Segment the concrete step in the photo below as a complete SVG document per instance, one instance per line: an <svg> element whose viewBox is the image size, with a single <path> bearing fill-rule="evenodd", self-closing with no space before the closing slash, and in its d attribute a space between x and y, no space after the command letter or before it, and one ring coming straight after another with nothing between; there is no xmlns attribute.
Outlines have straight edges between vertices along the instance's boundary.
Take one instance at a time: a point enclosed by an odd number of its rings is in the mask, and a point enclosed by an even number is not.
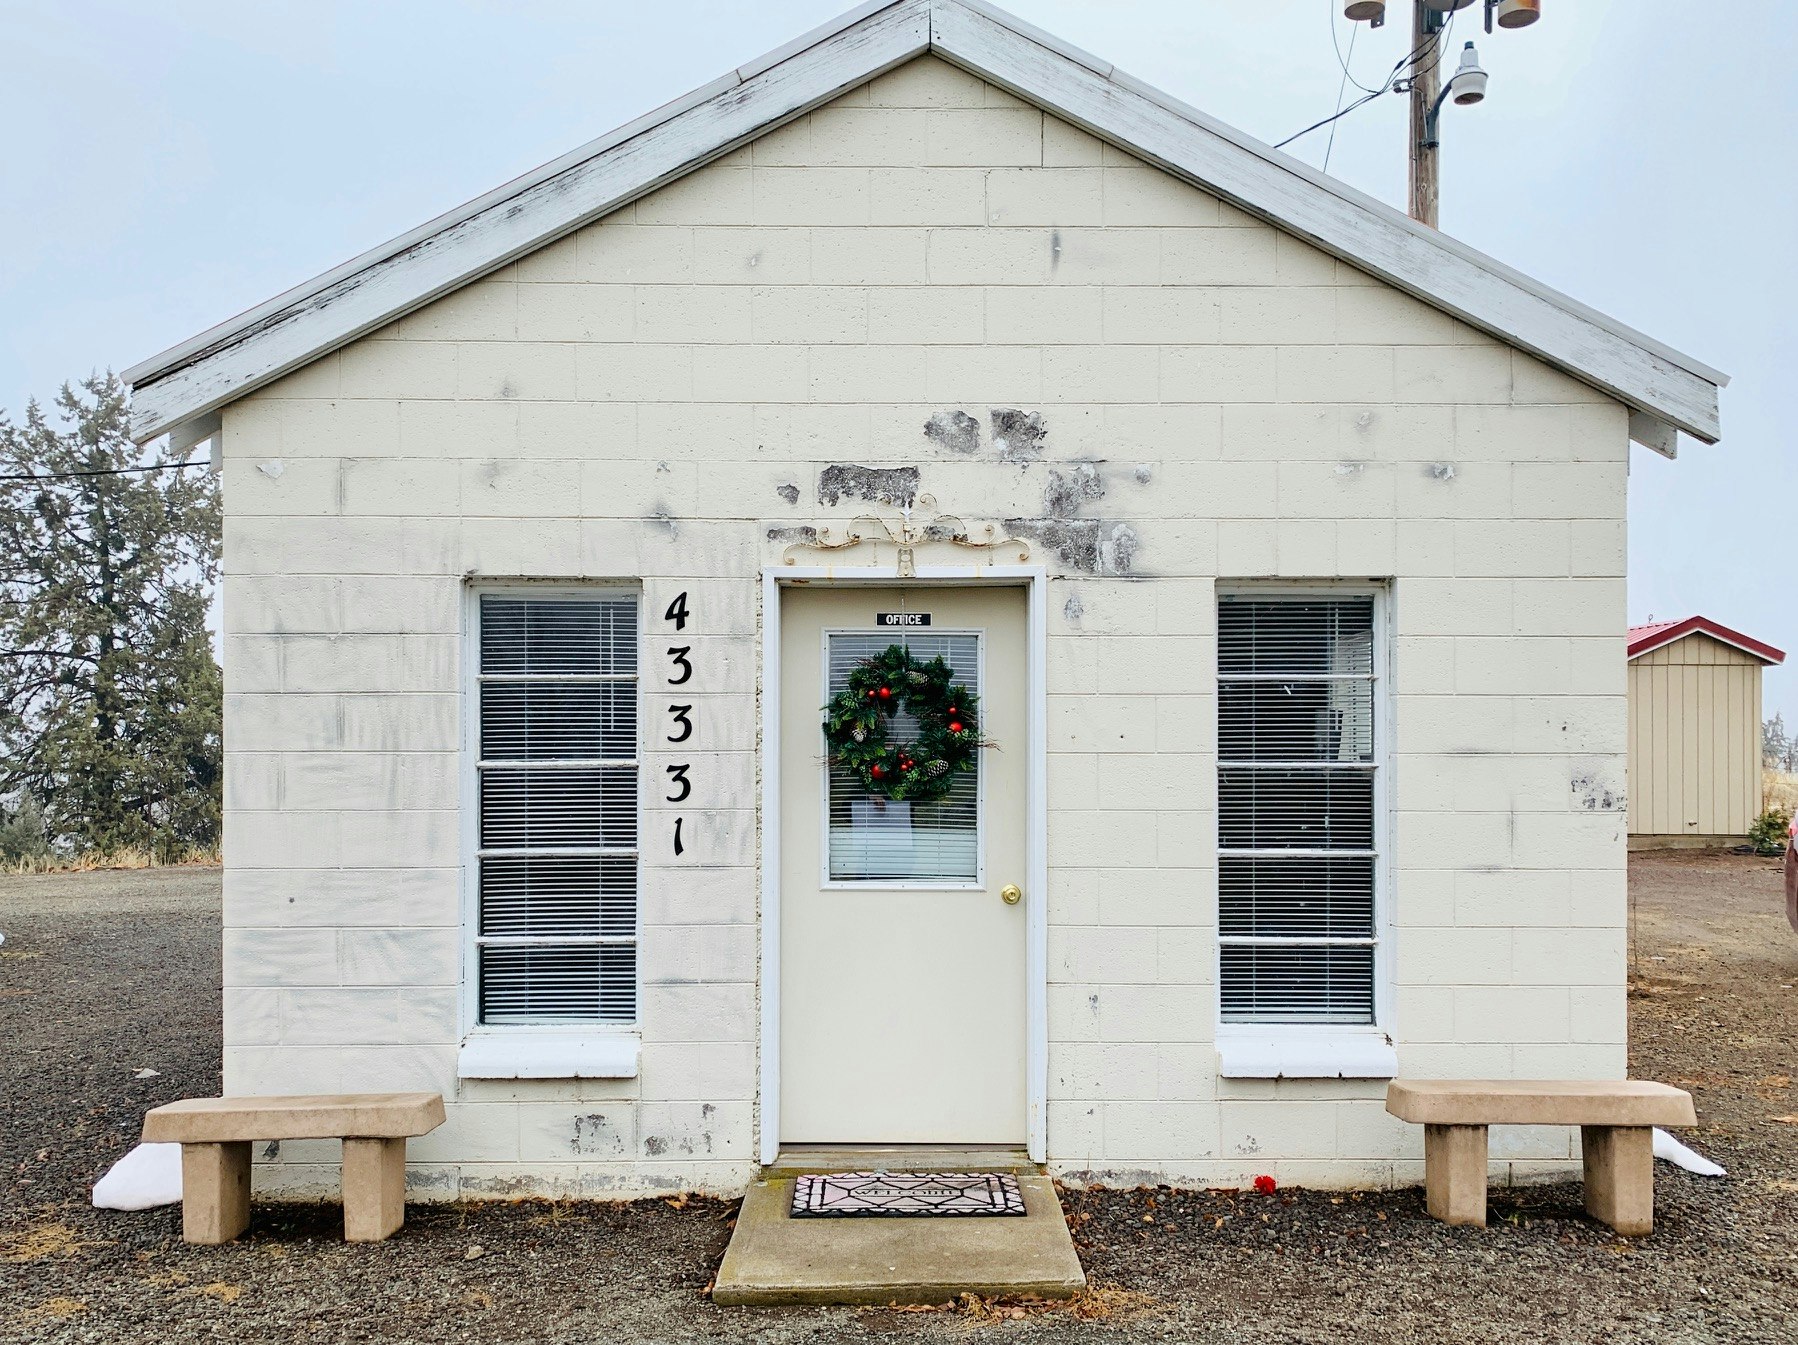
<svg viewBox="0 0 1798 1345"><path fill-rule="evenodd" d="M720 1305L941 1303L963 1294L1069 1297L1086 1281L1051 1179L1027 1166L1018 1176L1027 1217L950 1217L790 1218L795 1173L769 1170L749 1188L712 1292ZM1011 1171L968 1163L966 1151L957 1151L955 1161L931 1168L887 1166L888 1170ZM859 1162L826 1168L806 1167L800 1171L843 1171L880 1167Z"/></svg>
<svg viewBox="0 0 1798 1345"><path fill-rule="evenodd" d="M794 1176L803 1174L854 1171L932 1171L1030 1173L1043 1171L1040 1165L1033 1162L1024 1150L1004 1147L951 1148L906 1145L894 1146L857 1145L810 1148L783 1147L763 1175Z"/></svg>

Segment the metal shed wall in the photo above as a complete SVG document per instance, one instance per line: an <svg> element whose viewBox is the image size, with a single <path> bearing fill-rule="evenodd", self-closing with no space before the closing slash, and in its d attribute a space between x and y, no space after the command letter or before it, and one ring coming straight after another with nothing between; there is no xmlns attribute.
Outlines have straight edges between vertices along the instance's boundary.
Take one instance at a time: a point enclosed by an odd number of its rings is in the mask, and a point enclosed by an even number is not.
<svg viewBox="0 0 1798 1345"><path fill-rule="evenodd" d="M1632 659L1629 666L1629 832L1633 844L1677 838L1687 840L1742 840L1762 807L1760 753L1762 661L1707 635L1695 633Z"/></svg>

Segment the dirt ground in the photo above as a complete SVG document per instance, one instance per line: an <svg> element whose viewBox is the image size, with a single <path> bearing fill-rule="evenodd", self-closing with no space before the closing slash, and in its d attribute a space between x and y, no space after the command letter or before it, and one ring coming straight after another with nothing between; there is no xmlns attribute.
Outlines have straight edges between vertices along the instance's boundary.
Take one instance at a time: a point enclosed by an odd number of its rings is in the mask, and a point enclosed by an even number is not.
<svg viewBox="0 0 1798 1345"><path fill-rule="evenodd" d="M345 1246L336 1207L259 1205L245 1239L216 1250L181 1243L178 1207L138 1214L96 1212L86 1202L91 1181L134 1142L146 1107L218 1089L219 895L216 869L0 878L0 1298L0 1341L757 1341L924 1340L1331 1342L1765 1342L1798 1339L1798 959L1798 939L1783 920L1776 863L1729 855L1637 856L1631 867L1633 1073L1677 1082L1696 1093L1701 1125L1685 1137L1731 1169L1727 1181L1706 1181L1657 1163L1660 1226L1650 1239L1623 1240L1583 1217L1576 1185L1493 1191L1489 1230L1447 1229L1424 1218L1419 1193L1069 1191L1063 1196L1094 1290L1070 1306L967 1303L950 1310L720 1310L704 1294L729 1233L733 1204L719 1201L413 1206L404 1232L382 1245Z"/></svg>

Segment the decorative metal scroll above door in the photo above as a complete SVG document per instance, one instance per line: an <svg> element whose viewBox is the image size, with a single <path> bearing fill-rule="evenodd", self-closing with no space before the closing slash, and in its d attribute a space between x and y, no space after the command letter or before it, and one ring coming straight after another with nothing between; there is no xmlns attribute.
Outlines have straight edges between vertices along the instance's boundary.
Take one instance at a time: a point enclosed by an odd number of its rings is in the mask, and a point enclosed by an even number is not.
<svg viewBox="0 0 1798 1345"><path fill-rule="evenodd" d="M820 524L806 530L808 538L789 544L783 553L783 564L799 564L800 553L843 550L868 542L888 541L897 547L897 578L911 578L916 576L915 548L923 544L939 543L986 552L993 563L1023 563L1030 558L1029 542L1011 536L994 522L970 524L955 516L941 514L933 496L921 493L913 506L900 506L897 517L861 515L840 524ZM917 517L924 510L928 517Z"/></svg>

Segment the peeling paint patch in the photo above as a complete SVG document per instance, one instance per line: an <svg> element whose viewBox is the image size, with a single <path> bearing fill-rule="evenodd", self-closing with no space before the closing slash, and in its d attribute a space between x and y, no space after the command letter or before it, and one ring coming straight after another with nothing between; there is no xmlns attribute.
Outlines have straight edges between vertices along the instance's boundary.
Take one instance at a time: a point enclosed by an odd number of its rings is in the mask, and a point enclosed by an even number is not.
<svg viewBox="0 0 1798 1345"><path fill-rule="evenodd" d="M1134 480L1140 485L1146 486L1151 483L1153 474L1151 464L1136 464L1133 473Z"/></svg>
<svg viewBox="0 0 1798 1345"><path fill-rule="evenodd" d="M1623 790L1615 789L1592 773L1582 773L1573 777L1570 783L1570 790L1575 808L1587 811L1622 811L1626 805L1626 798Z"/></svg>
<svg viewBox="0 0 1798 1345"><path fill-rule="evenodd" d="M1105 487L1097 462L1083 461L1069 464L1066 472L1050 469L1044 496L1044 514L1052 518L1066 518L1076 515L1084 501L1104 497Z"/></svg>
<svg viewBox="0 0 1798 1345"><path fill-rule="evenodd" d="M1366 464L1360 461L1344 460L1337 463L1335 469L1337 476L1345 478L1359 476L1364 472Z"/></svg>
<svg viewBox="0 0 1798 1345"><path fill-rule="evenodd" d="M787 505L797 505L800 494L799 487L793 483L784 483L777 487L776 493Z"/></svg>
<svg viewBox="0 0 1798 1345"><path fill-rule="evenodd" d="M1050 242L1050 258L1052 275L1058 269L1062 254L1062 239L1059 229L1051 231Z"/></svg>
<svg viewBox="0 0 1798 1345"><path fill-rule="evenodd" d="M1426 465L1425 474L1432 479L1439 481L1450 481L1456 476L1456 468L1453 463L1439 462Z"/></svg>
<svg viewBox="0 0 1798 1345"><path fill-rule="evenodd" d="M643 1149L646 1155L651 1157L663 1155L667 1149L667 1141L657 1136L648 1136L643 1141Z"/></svg>
<svg viewBox="0 0 1798 1345"><path fill-rule="evenodd" d="M601 1113L589 1113L574 1118L571 1152L577 1155L605 1154L622 1156L624 1152L623 1138L608 1117Z"/></svg>
<svg viewBox="0 0 1798 1345"><path fill-rule="evenodd" d="M1046 428L1039 413L1007 408L993 409L990 414L991 429L994 445L1002 461L1022 464L1041 460L1046 449Z"/></svg>
<svg viewBox="0 0 1798 1345"><path fill-rule="evenodd" d="M960 410L935 412L925 423L924 432L926 438L957 454L972 454L978 451L980 438L979 422L972 416Z"/></svg>
<svg viewBox="0 0 1798 1345"><path fill-rule="evenodd" d="M818 491L820 504L834 506L844 499L857 499L904 508L912 506L918 493L921 473L917 467L876 468L850 464L830 464L820 474Z"/></svg>
<svg viewBox="0 0 1798 1345"><path fill-rule="evenodd" d="M1084 604L1077 593L1069 596L1064 605L1064 617L1068 622L1077 624L1082 618L1084 614Z"/></svg>
<svg viewBox="0 0 1798 1345"><path fill-rule="evenodd" d="M785 527L772 527L767 530L766 536L768 541L779 544L817 545L819 538L818 529L810 524Z"/></svg>
<svg viewBox="0 0 1798 1345"><path fill-rule="evenodd" d="M651 524L663 528L670 539L678 538L678 527L671 511L663 504L658 503L652 510L648 519Z"/></svg>
<svg viewBox="0 0 1798 1345"><path fill-rule="evenodd" d="M284 475L286 469L284 464L279 458L258 464L258 470L272 480L277 480Z"/></svg>
<svg viewBox="0 0 1798 1345"><path fill-rule="evenodd" d="M1035 541L1051 549L1066 567L1089 574L1127 575L1132 572L1140 543L1139 535L1126 524L1094 520L1048 518L1034 519L1005 519L1005 526L1013 535Z"/></svg>

